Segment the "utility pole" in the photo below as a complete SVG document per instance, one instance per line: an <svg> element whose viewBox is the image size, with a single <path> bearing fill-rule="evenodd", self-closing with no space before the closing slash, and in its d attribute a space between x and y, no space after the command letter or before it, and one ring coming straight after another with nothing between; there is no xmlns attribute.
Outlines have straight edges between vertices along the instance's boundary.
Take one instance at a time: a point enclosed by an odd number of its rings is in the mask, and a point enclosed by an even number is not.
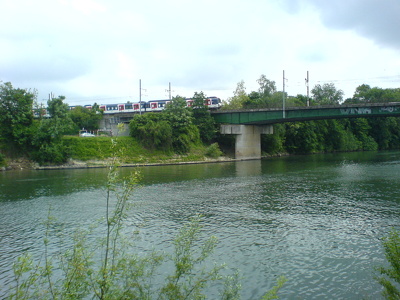
<svg viewBox="0 0 400 300"><path fill-rule="evenodd" d="M141 79L139 79L139 112L141 116Z"/></svg>
<svg viewBox="0 0 400 300"><path fill-rule="evenodd" d="M171 100L172 99L171 94L172 90L171 89L171 84L169 81L169 89L165 91L169 93L169 100Z"/></svg>
<svg viewBox="0 0 400 300"><path fill-rule="evenodd" d="M283 69L283 100L282 98L283 102L283 107L282 105L283 111L283 118L287 117L285 115L285 79L286 81L285 76L285 72Z"/></svg>
<svg viewBox="0 0 400 300"><path fill-rule="evenodd" d="M307 106L311 105L310 104L309 95L309 71L307 71Z"/></svg>

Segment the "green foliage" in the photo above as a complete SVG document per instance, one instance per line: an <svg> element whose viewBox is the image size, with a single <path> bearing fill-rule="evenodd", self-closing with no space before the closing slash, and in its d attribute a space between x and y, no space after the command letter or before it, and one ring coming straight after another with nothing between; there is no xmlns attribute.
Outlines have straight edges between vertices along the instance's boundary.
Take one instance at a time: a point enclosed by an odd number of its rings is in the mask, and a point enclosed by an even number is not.
<svg viewBox="0 0 400 300"><path fill-rule="evenodd" d="M318 128L315 122L311 121L307 122L286 123L286 130L285 147L289 153L296 153L300 154L313 153L319 152L321 149L321 145L318 138L317 132Z"/></svg>
<svg viewBox="0 0 400 300"><path fill-rule="evenodd" d="M68 114L69 107L62 102L66 97L60 96L61 97L50 99L48 102L48 108L51 118L47 119L40 119L37 124L32 135L32 144L34 147L31 152L32 159L41 164L61 164L67 161L69 154L69 150L66 144L62 143L62 138L65 133L70 131L73 127L73 123Z"/></svg>
<svg viewBox="0 0 400 300"><path fill-rule="evenodd" d="M187 107L186 101L184 97L177 96L172 98L171 102L167 105L165 109L162 113L165 114L166 118L171 124L173 130L184 131L186 126L192 125L193 121L193 110L189 107Z"/></svg>
<svg viewBox="0 0 400 300"><path fill-rule="evenodd" d="M222 109L239 109L243 108L244 104L250 100L249 96L246 93L245 83L243 80L238 83L233 97L229 98L227 104L225 101L223 107L222 105Z"/></svg>
<svg viewBox="0 0 400 300"><path fill-rule="evenodd" d="M286 152L296 154L302 154L326 152L347 151L375 151L379 149L383 150L400 148L400 118L371 118L337 119L297 122L293 123L277 124L274 125L274 135L262 135L262 151L270 154L277 154Z"/></svg>
<svg viewBox="0 0 400 300"><path fill-rule="evenodd" d="M344 93L342 90L337 90L334 84L332 83L327 83L322 85L318 84L311 90L311 94L313 95L313 103L317 105L335 105L339 104L343 101L343 97Z"/></svg>
<svg viewBox="0 0 400 300"><path fill-rule="evenodd" d="M221 156L223 154L219 147L218 143L214 143L207 147L207 148L205 152L205 155L212 158L216 158Z"/></svg>
<svg viewBox="0 0 400 300"><path fill-rule="evenodd" d="M275 81L272 81L266 78L266 77L263 73L258 80L257 81L257 82L259 85L260 86L258 91L261 99L266 99L272 96L277 90Z"/></svg>
<svg viewBox="0 0 400 300"><path fill-rule="evenodd" d="M171 102L167 105L165 110L161 113L138 115L130 121L130 135L138 140L146 147L150 149L156 149L166 151L173 151L179 154L184 154L190 151L191 147L200 143L200 135L198 127L194 124L193 109L186 106L186 100L183 98L178 96L173 98Z"/></svg>
<svg viewBox="0 0 400 300"><path fill-rule="evenodd" d="M278 294L279 290L281 289L287 280L286 277L282 276L280 276L277 280L277 285L275 286L262 297L262 300L266 300L279 299Z"/></svg>
<svg viewBox="0 0 400 300"><path fill-rule="evenodd" d="M204 292L204 288L212 282L221 279L219 272L225 267L222 265L217 265L208 270L203 265L205 261L213 251L216 245L216 238L212 236L207 240L198 248L194 246L200 238L201 229L200 222L200 218L197 216L190 221L192 222L183 227L178 235L173 242L175 249L172 259L174 266L174 270L171 275L167 276L164 286L161 289L161 299L179 300L180 299L201 299L205 298Z"/></svg>
<svg viewBox="0 0 400 300"><path fill-rule="evenodd" d="M205 143L209 143L215 138L217 130L217 126L215 121L210 112L207 108L204 103L206 97L203 92L199 93L196 92L193 97L193 124L198 128L201 140Z"/></svg>
<svg viewBox="0 0 400 300"><path fill-rule="evenodd" d="M81 106L77 106L72 110L69 111L69 115L74 124L74 131L71 133L76 133L83 128L92 131L99 129L99 122L103 116L102 111L98 110L98 105L94 104L92 108L90 109Z"/></svg>
<svg viewBox="0 0 400 300"><path fill-rule="evenodd" d="M382 276L380 277L376 277L376 280L381 284L384 289L382 293L385 298L391 300L400 299L400 289L399 291L400 283L400 237L398 231L391 231L387 237L383 239L383 245L386 259L389 264L389 267L380 267L377 269Z"/></svg>
<svg viewBox="0 0 400 300"><path fill-rule="evenodd" d="M61 141L56 142L44 143L40 145L34 150L31 153L31 157L33 160L41 165L52 164L59 165L64 163L68 160L69 156L69 147Z"/></svg>
<svg viewBox="0 0 400 300"><path fill-rule="evenodd" d="M11 144L23 150L29 145L31 133L29 129L33 121L32 106L36 98L36 94L20 88L14 88L10 82L4 83L0 83L0 140L2 140L4 144Z"/></svg>
<svg viewBox="0 0 400 300"><path fill-rule="evenodd" d="M159 149L167 152L172 150L172 144L173 140L172 127L168 121L165 115L161 113L154 114L152 113L141 115L136 115L130 123L130 135L142 143L146 147L150 149Z"/></svg>
<svg viewBox="0 0 400 300"><path fill-rule="evenodd" d="M357 118L349 120L349 123L351 127L351 131L360 143L360 146L359 150L364 150L369 151L378 149L378 145L374 139L370 135L371 126L369 124L367 119L363 118Z"/></svg>
<svg viewBox="0 0 400 300"><path fill-rule="evenodd" d="M284 148L285 138L286 140L285 133L285 125L281 124L275 124L273 127L273 134L261 135L261 147L262 151L272 155L274 155L286 152L286 149Z"/></svg>
<svg viewBox="0 0 400 300"><path fill-rule="evenodd" d="M5 158L4 153L3 155L0 151L0 166L3 166L5 163Z"/></svg>
<svg viewBox="0 0 400 300"><path fill-rule="evenodd" d="M389 88L385 89L377 87L371 88L368 84L363 84L358 86L355 91L353 97L346 100L345 104L364 103L378 103L395 102L399 102L400 96L400 88Z"/></svg>

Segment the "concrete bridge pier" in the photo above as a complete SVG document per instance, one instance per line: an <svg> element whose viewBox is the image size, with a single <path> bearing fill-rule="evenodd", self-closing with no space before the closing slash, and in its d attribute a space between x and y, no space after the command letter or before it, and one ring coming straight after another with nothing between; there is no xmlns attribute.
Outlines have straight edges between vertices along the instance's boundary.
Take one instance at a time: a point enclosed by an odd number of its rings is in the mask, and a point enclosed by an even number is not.
<svg viewBox="0 0 400 300"><path fill-rule="evenodd" d="M273 125L237 125L229 124L227 125L221 125L221 134L231 134L236 135L235 152L235 159L261 159L261 134L273 134Z"/></svg>

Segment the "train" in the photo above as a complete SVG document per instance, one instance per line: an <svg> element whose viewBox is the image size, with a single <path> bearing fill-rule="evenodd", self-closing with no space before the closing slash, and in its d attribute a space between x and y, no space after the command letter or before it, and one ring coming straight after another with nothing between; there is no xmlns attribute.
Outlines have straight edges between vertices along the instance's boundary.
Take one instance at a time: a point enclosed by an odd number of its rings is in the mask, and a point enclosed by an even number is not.
<svg viewBox="0 0 400 300"><path fill-rule="evenodd" d="M136 113L155 112L159 112L165 109L166 105L172 101L168 99L169 100L155 100L145 101L130 103L104 104L99 105L99 109L103 111L104 114L127 113ZM207 108L211 110L216 110L222 107L222 102L220 98L212 96L214 97L207 97L204 103ZM34 118L41 118L39 117L49 118L50 116L46 108L42 108L40 109L33 109L32 111ZM191 108L194 100L190 98L185 98L186 106ZM81 105L73 105L68 108L72 110ZM92 105L82 105L84 107L88 109L92 109Z"/></svg>
<svg viewBox="0 0 400 300"><path fill-rule="evenodd" d="M104 114L127 113L134 113L155 112L159 112L165 109L166 105L172 101L168 99L169 100L154 100L129 103L103 104L99 105L100 110L102 110ZM217 97L207 97L204 104L208 109L213 110L219 109L222 105L221 99ZM194 100L190 98L185 98L187 107L191 107ZM91 110L92 106L90 105L85 105L83 106ZM70 106L70 109L73 109L77 106Z"/></svg>
<svg viewBox="0 0 400 300"><path fill-rule="evenodd" d="M106 114L120 113L127 112L158 112L164 110L167 104L171 102L171 100L155 100L145 101L133 103L123 103L113 104L99 105L99 108ZM221 99L217 97L209 97L205 99L205 104L207 108L212 110L214 109L218 109L221 107L222 103ZM193 99L189 98L185 98L187 107L191 107L193 103Z"/></svg>

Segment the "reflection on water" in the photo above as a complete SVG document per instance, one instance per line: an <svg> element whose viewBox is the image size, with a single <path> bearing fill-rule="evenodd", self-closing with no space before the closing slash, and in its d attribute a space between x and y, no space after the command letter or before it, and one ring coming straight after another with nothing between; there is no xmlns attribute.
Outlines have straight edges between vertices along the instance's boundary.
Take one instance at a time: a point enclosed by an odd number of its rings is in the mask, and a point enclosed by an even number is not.
<svg viewBox="0 0 400 300"><path fill-rule="evenodd" d="M205 234L218 236L219 243L213 258L240 270L243 277L243 299L257 299L272 286L279 275L284 275L289 279L281 293L283 299L377 299L380 295L380 288L373 279L373 267L384 262L380 240L391 228L400 225L399 195L400 152L370 153L335 154L277 158L216 164L184 165L142 168L143 180L142 187L137 190L132 200L140 204L134 208L127 222L132 230L140 225L140 240L136 243L139 250L154 248L165 250L170 248L169 243L182 225L192 215L199 213L204 216ZM104 215L105 199L103 187L106 176L106 169L86 169L80 170L9 172L0 174L0 288L11 280L10 269L14 258L24 250L41 255L44 226L41 222L47 218L49 206L57 220L55 230L62 233L71 232L76 226L85 228ZM131 169L123 168L121 173L128 174ZM56 248L61 246L56 243L52 246Z"/></svg>
<svg viewBox="0 0 400 300"><path fill-rule="evenodd" d="M261 173L262 165L261 160L251 160L249 161L244 161L238 162L235 164L236 168L236 176L240 177L253 176L257 176L261 175Z"/></svg>

